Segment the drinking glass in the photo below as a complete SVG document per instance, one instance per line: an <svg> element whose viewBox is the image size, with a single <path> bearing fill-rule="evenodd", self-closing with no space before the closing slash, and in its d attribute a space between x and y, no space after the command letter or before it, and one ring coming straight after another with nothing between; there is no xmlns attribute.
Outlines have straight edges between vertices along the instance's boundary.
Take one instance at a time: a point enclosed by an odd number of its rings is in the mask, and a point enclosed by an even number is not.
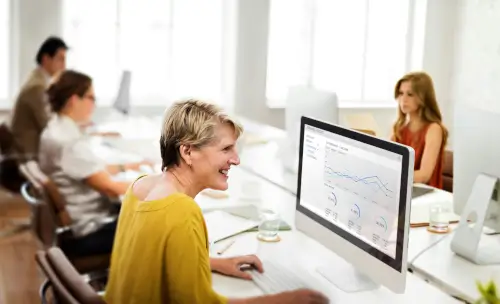
<svg viewBox="0 0 500 304"><path fill-rule="evenodd" d="M278 233L281 220L279 214L275 210L268 208L260 208L259 213L260 223L258 229L258 238L263 241L276 241L278 238Z"/></svg>
<svg viewBox="0 0 500 304"><path fill-rule="evenodd" d="M451 211L449 204L441 203L435 203L430 205L429 210L429 230L434 232L443 233L448 232L450 215Z"/></svg>

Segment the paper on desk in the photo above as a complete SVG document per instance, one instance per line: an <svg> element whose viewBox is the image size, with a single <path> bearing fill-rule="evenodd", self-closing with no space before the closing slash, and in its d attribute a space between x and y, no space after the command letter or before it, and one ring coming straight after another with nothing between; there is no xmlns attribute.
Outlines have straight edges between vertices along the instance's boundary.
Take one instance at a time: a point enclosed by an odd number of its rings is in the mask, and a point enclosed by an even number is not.
<svg viewBox="0 0 500 304"><path fill-rule="evenodd" d="M411 206L410 226L413 227L419 227L428 226L429 224L430 219L429 204L415 204ZM449 215L449 219L450 223L455 223L459 222L460 218L460 216L450 211Z"/></svg>
<svg viewBox="0 0 500 304"><path fill-rule="evenodd" d="M345 120L346 118L347 126L350 128L358 129L371 130L377 134L381 133L379 131L379 127L374 117L371 113L358 113L356 114L352 114L346 115Z"/></svg>
<svg viewBox="0 0 500 304"><path fill-rule="evenodd" d="M215 210L207 213L204 213L204 217L208 232L208 236L209 242L216 242L241 233L258 226L258 222L233 215L227 212L220 210Z"/></svg>
<svg viewBox="0 0 500 304"><path fill-rule="evenodd" d="M265 144L269 142L269 140L265 138L261 137L256 134L248 133L249 134L244 134L243 138L245 145L254 145Z"/></svg>
<svg viewBox="0 0 500 304"><path fill-rule="evenodd" d="M218 199L228 198L229 196L229 195L226 191L222 191L211 189L206 189L202 191L201 194L205 195L211 198Z"/></svg>

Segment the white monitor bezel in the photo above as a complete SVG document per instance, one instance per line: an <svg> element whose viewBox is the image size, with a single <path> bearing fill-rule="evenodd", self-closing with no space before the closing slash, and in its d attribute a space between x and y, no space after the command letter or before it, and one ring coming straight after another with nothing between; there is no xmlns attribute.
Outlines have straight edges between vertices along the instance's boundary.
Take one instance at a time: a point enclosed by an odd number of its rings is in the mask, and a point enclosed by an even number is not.
<svg viewBox="0 0 500 304"><path fill-rule="evenodd" d="M295 222L296 228L324 245L376 282L383 285L397 293L404 292L406 283L407 261L407 252L410 222L410 212L413 177L414 152L412 148L393 142L388 141L355 131L303 116L301 120L300 131L300 140ZM332 223L317 215L300 204L301 198L302 163L304 139L304 130L307 125L395 153L402 155L402 168L396 249L396 258L393 258Z"/></svg>

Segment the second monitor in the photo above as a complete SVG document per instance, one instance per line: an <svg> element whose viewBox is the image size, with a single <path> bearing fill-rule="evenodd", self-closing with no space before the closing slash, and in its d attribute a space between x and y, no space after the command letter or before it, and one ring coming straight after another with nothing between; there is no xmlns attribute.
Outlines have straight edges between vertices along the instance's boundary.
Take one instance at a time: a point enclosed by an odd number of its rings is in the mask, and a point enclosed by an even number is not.
<svg viewBox="0 0 500 304"><path fill-rule="evenodd" d="M318 241L340 257L339 261L332 264L326 260L324 266L317 269L320 274L339 288L347 292L371 289L380 284L385 286L397 293L403 293L405 289L407 266L407 248L410 218L410 207L413 178L414 152L412 148L302 116L300 128L299 168L295 222L297 229Z"/></svg>
<svg viewBox="0 0 500 304"><path fill-rule="evenodd" d="M284 168L297 174L298 162L299 139L300 133L300 120L302 116L306 116L333 124L338 124L338 99L336 94L332 92L318 90L314 88L306 86L294 86L289 88L286 100L285 121L287 139L285 143L286 147L283 151L283 156Z"/></svg>
<svg viewBox="0 0 500 304"><path fill-rule="evenodd" d="M500 186L500 145L494 134L496 130L500 129L500 114L490 110L488 111L458 103L455 107L454 140L454 154L453 203L455 213L461 215L460 224L455 230L451 247L453 252L479 265L500 264L500 247L497 241L494 245L484 246L480 243L483 233L483 227L488 228L484 232L489 233L500 233L500 198L498 194ZM476 223L470 226L469 220Z"/></svg>

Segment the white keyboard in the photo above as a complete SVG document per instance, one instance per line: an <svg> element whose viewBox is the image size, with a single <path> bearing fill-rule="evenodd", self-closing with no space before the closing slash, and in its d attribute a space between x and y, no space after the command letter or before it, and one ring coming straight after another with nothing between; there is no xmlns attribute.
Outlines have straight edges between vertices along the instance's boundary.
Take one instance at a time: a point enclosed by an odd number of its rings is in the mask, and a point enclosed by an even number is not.
<svg viewBox="0 0 500 304"><path fill-rule="evenodd" d="M305 282L307 281L291 271L286 267L276 262L268 260L262 261L264 269L264 273L260 273L256 270L251 270L250 273L255 284L266 294L271 294L305 288L312 288Z"/></svg>

